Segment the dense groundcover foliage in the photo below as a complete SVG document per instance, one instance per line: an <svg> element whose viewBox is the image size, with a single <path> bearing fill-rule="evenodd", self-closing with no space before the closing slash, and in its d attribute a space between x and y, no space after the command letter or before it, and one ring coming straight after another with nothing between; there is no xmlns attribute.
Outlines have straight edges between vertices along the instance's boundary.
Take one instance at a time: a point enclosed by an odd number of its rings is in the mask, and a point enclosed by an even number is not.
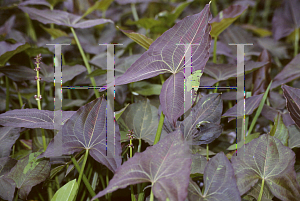
<svg viewBox="0 0 300 201"><path fill-rule="evenodd" d="M300 56L299 52L300 24L300 0L223 0L126 0L1 0L0 12L0 200L83 201L87 200L132 201L241 201L268 201L273 200L300 201L300 78ZM245 44L243 59L238 58L237 44ZM55 55L56 48L55 44L69 44L61 46L61 55ZM59 70L61 64L62 77L54 77ZM109 114L113 114L114 122L109 125ZM239 72L238 67L244 61L244 71ZM242 75L244 83L237 81ZM108 76L115 75L114 82ZM112 47L104 44L117 44Z"/></svg>

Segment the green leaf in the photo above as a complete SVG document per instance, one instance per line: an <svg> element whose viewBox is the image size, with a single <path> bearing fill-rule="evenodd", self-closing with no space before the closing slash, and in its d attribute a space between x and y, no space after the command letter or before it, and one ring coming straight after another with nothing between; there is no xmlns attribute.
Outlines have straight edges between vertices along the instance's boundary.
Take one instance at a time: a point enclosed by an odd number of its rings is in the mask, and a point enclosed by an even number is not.
<svg viewBox="0 0 300 201"><path fill-rule="evenodd" d="M204 181L204 192L202 193L199 187L195 182L190 179L188 190L189 191L188 195L188 199L194 201L224 201L240 201L241 199L234 175L234 171L231 164L223 152L220 152L209 161L205 167L203 179Z"/></svg>
<svg viewBox="0 0 300 201"><path fill-rule="evenodd" d="M246 144L250 142L254 139L258 138L260 135L260 133L254 133L252 134L251 134L247 136L246 135L245 144ZM244 145L244 141L241 141L236 144L234 144L227 148L227 150L236 150L236 148L239 149Z"/></svg>
<svg viewBox="0 0 300 201"><path fill-rule="evenodd" d="M48 160L37 160L36 157L41 154L39 153L41 152L34 152L36 153L32 153L28 156L23 159L18 161L15 167L11 169L10 173L8 174L8 178L10 178L15 181L16 185L16 186L19 190L19 197L22 199L26 199L27 196L31 190L32 187L44 181L49 175L51 166Z"/></svg>
<svg viewBox="0 0 300 201"><path fill-rule="evenodd" d="M289 137L289 147L291 148L300 147L300 128L299 128L295 125L290 125L289 127L288 125Z"/></svg>
<svg viewBox="0 0 300 201"><path fill-rule="evenodd" d="M64 36L68 37L68 34L65 32L59 29L53 28L48 28L40 24L41 27L55 39L56 38L62 37Z"/></svg>
<svg viewBox="0 0 300 201"><path fill-rule="evenodd" d="M97 69L95 70L86 76L87 77L93 77L102 75L107 73L107 70Z"/></svg>
<svg viewBox="0 0 300 201"><path fill-rule="evenodd" d="M153 40L142 34L134 32L130 30L123 30L118 27L117 28L121 31L127 36L144 48L147 50L148 50L150 46L153 42Z"/></svg>
<svg viewBox="0 0 300 201"><path fill-rule="evenodd" d="M144 96L159 95L160 95L162 87L162 85L158 84L152 84L148 82L144 81L139 81L141 82L134 82L132 88L132 92L134 92Z"/></svg>
<svg viewBox="0 0 300 201"><path fill-rule="evenodd" d="M247 6L237 5L232 5L222 11L214 18L210 21L211 25L211 31L210 33L212 37L218 37L220 33L221 33L235 21L247 8Z"/></svg>
<svg viewBox="0 0 300 201"><path fill-rule="evenodd" d="M280 140L283 144L283 145L288 146L288 140L289 136L288 134L288 130L284 123L283 122L282 117L280 113L279 112L276 118L275 117L274 125L271 130L270 133L270 135L275 137Z"/></svg>
<svg viewBox="0 0 300 201"><path fill-rule="evenodd" d="M116 112L115 113L115 119L118 120L126 109L130 104L128 104L130 103L126 104L126 106L120 110Z"/></svg>
<svg viewBox="0 0 300 201"><path fill-rule="evenodd" d="M272 34L272 32L267 29L263 28L260 28L250 24L245 24L247 25L243 25L240 27L247 29L260 36L260 37L264 37L271 36Z"/></svg>
<svg viewBox="0 0 300 201"><path fill-rule="evenodd" d="M18 43L12 44L5 41L1 41L0 44L1 47L0 52L0 66L4 66L9 59L16 54L21 52L29 48L31 46L27 43L23 44L24 43Z"/></svg>
<svg viewBox="0 0 300 201"><path fill-rule="evenodd" d="M129 25L138 25L146 29L147 30L157 26L163 25L163 22L162 22L158 20L156 20L152 18L142 18L137 21L134 21L130 20L126 21L126 24Z"/></svg>
<svg viewBox="0 0 300 201"><path fill-rule="evenodd" d="M188 91L192 90L192 88L196 89L194 90L197 91L200 84L200 79L203 73L201 70L198 70L194 72L188 77L187 81L188 80L186 84L187 84L187 91Z"/></svg>
<svg viewBox="0 0 300 201"><path fill-rule="evenodd" d="M237 181L237 185L241 195L245 194L247 192L257 183L262 183L263 178L266 184L274 196L281 200L297 201L300 196L300 187L296 180L296 173L294 169L295 159L295 153L289 148L283 145L280 140L268 134L265 134L243 146L241 149L237 150L237 155L234 154L231 159Z"/></svg>
<svg viewBox="0 0 300 201"><path fill-rule="evenodd" d="M92 7L88 7L90 8L85 12L81 18L83 18L91 13L96 10L101 10L102 12L107 10L107 9L111 4L114 1L112 0L101 0L97 1Z"/></svg>
<svg viewBox="0 0 300 201"><path fill-rule="evenodd" d="M77 193L78 185L76 181L76 179L70 181L58 190L55 194L51 200L52 201L73 201L73 200Z"/></svg>

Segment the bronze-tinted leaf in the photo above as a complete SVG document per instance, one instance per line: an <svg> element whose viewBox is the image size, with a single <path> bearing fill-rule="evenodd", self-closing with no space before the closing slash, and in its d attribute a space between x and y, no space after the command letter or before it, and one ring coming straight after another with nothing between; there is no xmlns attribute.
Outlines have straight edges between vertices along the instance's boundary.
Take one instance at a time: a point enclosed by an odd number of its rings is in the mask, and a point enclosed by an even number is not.
<svg viewBox="0 0 300 201"><path fill-rule="evenodd" d="M291 117L299 128L300 128L300 89L295 88L287 86L288 85L282 85L283 93L286 99L287 108L289 112Z"/></svg>

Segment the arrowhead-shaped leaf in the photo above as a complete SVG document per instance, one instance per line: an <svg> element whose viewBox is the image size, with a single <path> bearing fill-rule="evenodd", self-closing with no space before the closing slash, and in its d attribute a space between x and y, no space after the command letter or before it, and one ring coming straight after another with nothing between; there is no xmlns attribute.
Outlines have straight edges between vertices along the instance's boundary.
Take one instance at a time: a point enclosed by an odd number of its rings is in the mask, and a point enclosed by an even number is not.
<svg viewBox="0 0 300 201"><path fill-rule="evenodd" d="M130 185L145 182L151 182L154 195L156 197L160 200L166 200L166 197L173 201L180 201L185 200L187 193L187 189L189 181L190 170L191 162L192 162L189 147L185 142L182 133L179 131L175 131L160 141L156 145L149 147L142 153L137 153L120 167L118 169L114 175L107 188L97 194L93 199L99 198L106 194L114 191L120 188L124 188Z"/></svg>
<svg viewBox="0 0 300 201"><path fill-rule="evenodd" d="M27 196L31 190L32 187L44 181L49 175L51 166L48 160L37 160L36 157L41 153L39 152L34 152L36 153L31 153L30 155L23 159L18 161L15 167L11 170L7 176L7 177L12 179L16 182L16 186L19 190L19 197L22 199L26 199Z"/></svg>
<svg viewBox="0 0 300 201"><path fill-rule="evenodd" d="M223 152L220 152L209 161L205 167L203 179L204 181L204 187L205 189L203 195L198 185L194 181L190 180L189 186L188 191L189 189L188 199L194 201L215 201L219 200L226 201L240 201L241 199L239 191L237 187L236 180L234 176L234 172L233 168L231 164Z"/></svg>
<svg viewBox="0 0 300 201"><path fill-rule="evenodd" d="M9 156L11 151L11 148L12 146L19 137L20 135L20 130L19 128L9 127L1 127L0 130L0 158Z"/></svg>
<svg viewBox="0 0 300 201"><path fill-rule="evenodd" d="M52 24L50 23L76 28L82 28L80 29L89 28L100 24L109 23L107 22L113 23L113 21L108 19L103 19L83 20L80 16L69 13L64 11L56 10L44 9L46 10L41 10L29 7L22 6L18 6L23 12L28 13L31 19L36 20L44 24Z"/></svg>
<svg viewBox="0 0 300 201"><path fill-rule="evenodd" d="M128 107L123 113L121 117L124 121L129 130L133 129L135 138L138 139L142 139L144 140L151 145L153 144L158 125L158 120L157 109L155 106L151 105L149 99L146 100L148 101L144 101L137 103L132 104L128 106Z"/></svg>
<svg viewBox="0 0 300 201"><path fill-rule="evenodd" d="M264 94L260 94L258 95L252 96L248 98L245 99L245 115L250 115L252 114L254 110L258 107L262 99ZM244 115L243 113L244 109L244 100L241 100L234 106L226 111L222 116L223 117L234 117L238 116L239 117Z"/></svg>
<svg viewBox="0 0 300 201"><path fill-rule="evenodd" d="M300 77L300 64L299 66L300 60L300 54L299 54L291 60L279 73L275 76L274 81L272 84L271 89L275 88L281 85L296 79Z"/></svg>
<svg viewBox="0 0 300 201"><path fill-rule="evenodd" d="M282 85L283 93L286 99L286 105L291 117L299 128L300 128L300 89L287 86L288 85Z"/></svg>
<svg viewBox="0 0 300 201"><path fill-rule="evenodd" d="M115 80L115 85L121 85L146 79L165 73L173 73L164 83L161 92L160 99L163 111L169 121L175 125L176 120L184 113L184 108L183 104L184 100L184 67L185 47L183 44L200 44L198 45L192 45L193 71L202 70L202 73L209 56L210 43L211 39L209 34L210 30L210 26L208 22L211 18L211 14L209 10L209 5L206 5L204 9L199 13L185 18L177 23L170 29L164 33L155 41L151 45L147 51L121 76ZM188 55L188 59L185 62L190 62L190 58ZM112 84L108 83L108 87ZM187 111L190 108L186 108Z"/></svg>
<svg viewBox="0 0 300 201"><path fill-rule="evenodd" d="M9 111L8 111L4 113L0 114L0 124L4 126L15 127L35 128L54 129L54 111L43 110L33 109L17 109ZM64 122L69 119L75 112L71 111L63 111L62 114L62 123L66 123Z"/></svg>
<svg viewBox="0 0 300 201"><path fill-rule="evenodd" d="M180 126L181 130L184 134L187 140L192 140L192 144L196 145L207 144L219 137L222 131L222 127L223 126L219 125L223 108L223 103L220 94L209 94L202 97L198 102L192 109L188 117L182 122Z"/></svg>
<svg viewBox="0 0 300 201"><path fill-rule="evenodd" d="M89 149L89 154L97 161L102 164L106 166L113 172L121 165L121 156L120 158L121 151L120 136L118 124L116 124L115 131L115 142L108 137L107 143L106 141L106 105L107 101L102 97L101 97L83 106L64 124L62 129L58 133L48 146L46 151L41 157L47 157L58 156L62 154L66 154L69 155L75 152L79 152L85 149ZM110 150L105 147L107 146L110 147L114 146L115 150ZM57 151L59 147L62 147L62 152L60 153ZM60 138L62 141L58 142ZM107 149L107 156L106 153L106 149ZM107 135L111 134L109 133Z"/></svg>
<svg viewBox="0 0 300 201"><path fill-rule="evenodd" d="M247 6L237 5L232 5L222 11L215 17L210 21L212 28L210 33L212 37L217 37L221 33L237 19L247 8Z"/></svg>
<svg viewBox="0 0 300 201"><path fill-rule="evenodd" d="M296 173L294 169L295 157L295 153L289 148L283 145L280 140L267 134L265 134L245 145L241 149L237 150L237 156L234 154L231 159L237 181L237 185L241 195L242 195L249 191L257 182L261 183L263 178L265 180L264 185L268 186L273 195L282 200L287 200L296 201L300 196L300 187L296 180Z"/></svg>
<svg viewBox="0 0 300 201"><path fill-rule="evenodd" d="M274 37L274 39L278 40L283 37L287 36L294 31L295 28L299 28L300 26L300 15L299 11L300 7L300 1L298 0L285 0L284 2L283 0L283 5L277 8L274 13L272 21L272 30Z"/></svg>

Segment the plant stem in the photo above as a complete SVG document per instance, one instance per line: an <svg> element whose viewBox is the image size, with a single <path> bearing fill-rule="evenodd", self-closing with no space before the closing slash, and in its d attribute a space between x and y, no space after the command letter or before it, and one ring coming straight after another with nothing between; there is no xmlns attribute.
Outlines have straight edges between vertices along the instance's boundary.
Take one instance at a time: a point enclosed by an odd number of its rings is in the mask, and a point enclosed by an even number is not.
<svg viewBox="0 0 300 201"><path fill-rule="evenodd" d="M18 188L16 196L14 200L14 201L18 201L18 198L19 190Z"/></svg>
<svg viewBox="0 0 300 201"><path fill-rule="evenodd" d="M86 149L86 151L84 157L83 163L81 168L78 180L77 184L78 182L78 189L80 186L81 180L83 175L84 169L88 156L89 149Z"/></svg>
<svg viewBox="0 0 300 201"><path fill-rule="evenodd" d="M150 201L154 201L154 195L151 187Z"/></svg>
<svg viewBox="0 0 300 201"><path fill-rule="evenodd" d="M295 31L295 36L294 51L294 57L296 57L298 53L299 41L299 28L296 28Z"/></svg>
<svg viewBox="0 0 300 201"><path fill-rule="evenodd" d="M137 186L137 194L139 195L141 192L141 183L138 183ZM136 151L141 152L141 146L142 142L140 138L139 141L138 150Z"/></svg>
<svg viewBox="0 0 300 201"><path fill-rule="evenodd" d="M88 180L84 174L82 175L82 179L91 196L94 197L96 194L93 189L92 189L90 184L89 184ZM81 169L75 158L76 157L72 157L71 159L74 165L78 172L81 172ZM99 199L97 199L95 200L99 201Z"/></svg>
<svg viewBox="0 0 300 201"><path fill-rule="evenodd" d="M141 188L142 192L138 195L138 201L144 201L144 190L142 190L146 187L147 183L143 183Z"/></svg>
<svg viewBox="0 0 300 201"><path fill-rule="evenodd" d="M217 53L216 55L217 47L217 37L218 36L214 37L214 43L213 56L213 63L217 63Z"/></svg>
<svg viewBox="0 0 300 201"><path fill-rule="evenodd" d="M87 69L89 75L91 72L91 68L89 64L86 56L84 52L77 36L73 28L71 26L70 28L71 30L75 39L77 45L83 59L85 65ZM90 77L91 82L93 86L96 86L96 83L94 77ZM100 96L100 94L98 90L96 89L94 89L95 94L96 98L99 98Z"/></svg>
<svg viewBox="0 0 300 201"><path fill-rule="evenodd" d="M55 178L57 189L61 188L60 187L59 180L58 181L58 176L56 174Z"/></svg>
<svg viewBox="0 0 300 201"><path fill-rule="evenodd" d="M256 113L251 123L250 127L248 131L248 135L250 135L258 118L261 112L263 107L269 91L272 83L272 81L271 81L266 91L265 92L265 93L256 112Z"/></svg>
<svg viewBox="0 0 300 201"><path fill-rule="evenodd" d="M48 199L51 200L53 196L51 184L50 182L47 188L48 194Z"/></svg>
<svg viewBox="0 0 300 201"><path fill-rule="evenodd" d="M263 178L261 187L260 191L259 196L257 201L261 201L262 196L263 192L264 184L264 180Z"/></svg>
<svg viewBox="0 0 300 201"><path fill-rule="evenodd" d="M155 138L153 145L155 145L160 139L163 125L164 121L164 117L165 117L163 113L163 111L161 111L160 119L159 122Z"/></svg>
<svg viewBox="0 0 300 201"><path fill-rule="evenodd" d="M214 88L214 89L213 93L217 93L218 89L219 88ZM218 81L216 84L216 87L218 87L219 83Z"/></svg>
<svg viewBox="0 0 300 201"><path fill-rule="evenodd" d="M109 184L109 171L107 167L106 172L106 183L108 187ZM111 193L107 193L109 194L107 196L109 201L111 200Z"/></svg>
<svg viewBox="0 0 300 201"><path fill-rule="evenodd" d="M38 109L41 110L41 105L40 101L41 103L40 98L40 85L39 74L39 70L35 71L37 72L37 100L36 98L38 105ZM37 64L37 68L39 68L39 64Z"/></svg>
<svg viewBox="0 0 300 201"><path fill-rule="evenodd" d="M138 21L139 19L136 8L134 3L131 3L131 8L133 16L135 21Z"/></svg>
<svg viewBox="0 0 300 201"><path fill-rule="evenodd" d="M47 147L45 135L44 129L41 129L42 135L43 146L44 152L46 151Z"/></svg>
<svg viewBox="0 0 300 201"><path fill-rule="evenodd" d="M207 143L206 148L207 161L209 161L209 145Z"/></svg>
<svg viewBox="0 0 300 201"><path fill-rule="evenodd" d="M9 111L9 101L10 97L9 88L9 80L7 76L5 76L6 88L6 111Z"/></svg>
<svg viewBox="0 0 300 201"><path fill-rule="evenodd" d="M212 0L211 5L213 14L215 17L218 13L217 7L216 0Z"/></svg>
<svg viewBox="0 0 300 201"><path fill-rule="evenodd" d="M271 0L265 0L265 3L263 16L263 20L265 27L267 25L269 13L270 11Z"/></svg>
<svg viewBox="0 0 300 201"><path fill-rule="evenodd" d="M257 6L260 0L256 0L256 2L253 8L252 9L251 16L250 17L249 24L253 24L253 22L257 13L256 12Z"/></svg>
<svg viewBox="0 0 300 201"><path fill-rule="evenodd" d="M131 201L136 201L133 188L133 185L130 185L131 195ZM131 146L129 147L130 151L130 158L132 158L132 147ZM132 145L132 139L130 139L130 145Z"/></svg>

